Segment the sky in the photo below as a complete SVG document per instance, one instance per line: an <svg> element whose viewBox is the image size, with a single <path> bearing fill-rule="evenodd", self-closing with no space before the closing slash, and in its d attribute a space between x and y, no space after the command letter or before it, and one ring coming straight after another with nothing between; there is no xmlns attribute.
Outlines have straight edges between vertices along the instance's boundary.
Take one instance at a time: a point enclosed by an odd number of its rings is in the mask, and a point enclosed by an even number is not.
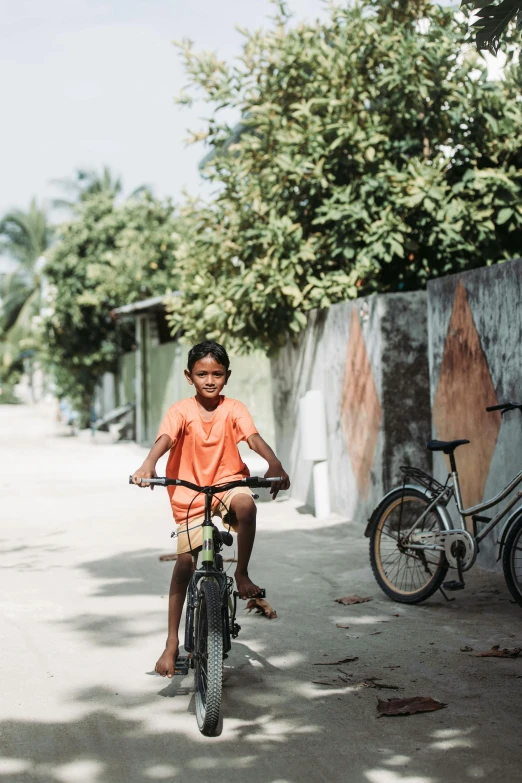
<svg viewBox="0 0 522 783"><path fill-rule="evenodd" d="M236 24L250 29L268 25L274 7L265 0L113 0L0 0L0 109L0 215L12 207L26 208L33 196L40 202L60 195L52 180L71 177L79 167L100 169L105 165L122 178L125 193L143 184L151 185L157 197L177 197L185 187L194 194L201 188L197 162L206 154L202 145L186 146L187 128L201 128L205 107L200 104L191 109L176 106L173 100L186 82L182 64L172 41L190 37L197 49L217 51L227 61L240 54L243 38L235 29ZM290 0L290 6L298 18L315 19L324 12L321 0Z"/></svg>

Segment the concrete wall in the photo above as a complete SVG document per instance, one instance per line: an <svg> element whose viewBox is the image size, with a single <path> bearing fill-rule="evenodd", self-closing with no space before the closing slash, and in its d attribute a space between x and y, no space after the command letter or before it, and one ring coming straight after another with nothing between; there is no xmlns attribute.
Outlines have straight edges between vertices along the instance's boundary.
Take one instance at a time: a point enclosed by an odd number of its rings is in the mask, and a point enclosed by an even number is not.
<svg viewBox="0 0 522 783"><path fill-rule="evenodd" d="M333 510L364 523L383 493L400 479L399 465L410 462L426 469L431 467L431 459L423 446L430 435L429 385L427 353L426 300L423 291L411 294L393 294L337 304L327 311L317 311L310 314L308 326L296 344L288 343L272 362L272 381L277 451L292 479L292 495L308 505L313 505L311 474L312 464L301 458L298 414L299 401L308 389L322 389L326 402L331 501Z"/></svg>
<svg viewBox="0 0 522 783"><path fill-rule="evenodd" d="M433 436L442 439L468 438L472 444L458 448L456 455L465 505L472 505L499 492L522 467L522 417L515 411L501 419L499 413L487 413L484 407L509 400L522 403L522 259L446 277L428 284L428 305L430 386L433 415ZM495 567L496 541L500 527L482 543L479 563L486 567ZM435 474L439 479L446 478L448 467L443 456L438 453L434 459Z"/></svg>
<svg viewBox="0 0 522 783"><path fill-rule="evenodd" d="M270 361L263 352L257 351L251 355L245 356L230 355L232 375L225 389L225 394L230 397L241 401L247 406L262 437L271 445L275 446L275 431L272 401L272 385Z"/></svg>

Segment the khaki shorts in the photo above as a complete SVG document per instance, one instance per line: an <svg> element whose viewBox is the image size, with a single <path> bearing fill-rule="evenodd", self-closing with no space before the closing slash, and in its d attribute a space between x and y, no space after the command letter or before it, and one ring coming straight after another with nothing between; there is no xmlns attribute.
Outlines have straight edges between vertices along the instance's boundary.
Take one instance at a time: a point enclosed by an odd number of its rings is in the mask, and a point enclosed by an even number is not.
<svg viewBox="0 0 522 783"><path fill-rule="evenodd" d="M204 514L189 520L187 534L187 524L183 522L177 525L177 553L180 554L193 551L202 546L202 523L204 520ZM237 527L237 521L234 514L229 513L230 503L234 496L244 494L252 498L252 493L250 489L246 487L236 487L225 493L221 499L221 503L216 501L215 505L212 511L213 517L220 517L226 530L230 529L236 531Z"/></svg>

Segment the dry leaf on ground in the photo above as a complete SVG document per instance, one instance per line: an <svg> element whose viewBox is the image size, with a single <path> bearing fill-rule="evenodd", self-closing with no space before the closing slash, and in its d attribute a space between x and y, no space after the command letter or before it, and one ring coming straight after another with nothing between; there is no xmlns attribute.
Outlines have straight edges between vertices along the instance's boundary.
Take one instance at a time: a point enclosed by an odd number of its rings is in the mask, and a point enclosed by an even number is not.
<svg viewBox="0 0 522 783"><path fill-rule="evenodd" d="M513 658L518 657L521 652L522 652L522 648L517 648L519 647L509 649L505 648L501 649L499 645L494 645L490 650L482 652L475 652L471 654L475 657L492 657Z"/></svg>
<svg viewBox="0 0 522 783"><path fill-rule="evenodd" d="M351 627L348 625L342 624L337 622L336 627L343 629L348 629Z"/></svg>
<svg viewBox="0 0 522 783"><path fill-rule="evenodd" d="M159 560L162 561L172 561L177 560L177 554L167 554L165 555L159 556Z"/></svg>
<svg viewBox="0 0 522 783"><path fill-rule="evenodd" d="M361 597L357 595L348 596L336 599L335 598L335 602L345 605L351 605L355 604L364 603L372 600L372 597Z"/></svg>
<svg viewBox="0 0 522 783"><path fill-rule="evenodd" d="M358 660L358 656L353 656L355 657L349 657L339 660L335 661L323 662L316 662L312 665L327 666L336 665L351 662Z"/></svg>
<svg viewBox="0 0 522 783"><path fill-rule="evenodd" d="M439 702L429 697L410 697L408 698L382 700L378 699L377 710L379 714L378 717L385 716L409 715L421 712L433 711L441 709L447 706L447 704Z"/></svg>
<svg viewBox="0 0 522 783"><path fill-rule="evenodd" d="M265 599L259 598L250 598L245 608L250 612L255 608L256 612L261 614L269 619L277 618L277 613Z"/></svg>

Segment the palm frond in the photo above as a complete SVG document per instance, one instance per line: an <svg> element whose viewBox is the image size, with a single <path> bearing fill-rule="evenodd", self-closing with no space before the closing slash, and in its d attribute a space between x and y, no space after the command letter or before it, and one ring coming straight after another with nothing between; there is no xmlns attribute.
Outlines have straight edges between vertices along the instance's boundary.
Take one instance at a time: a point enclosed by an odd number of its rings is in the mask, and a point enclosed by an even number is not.
<svg viewBox="0 0 522 783"><path fill-rule="evenodd" d="M45 210L38 207L33 198L28 211L15 209L6 213L0 221L0 249L25 268L32 275L35 262L46 250L49 246L51 235L51 231Z"/></svg>
<svg viewBox="0 0 522 783"><path fill-rule="evenodd" d="M151 185L143 184L132 191L129 195L129 199L135 199L143 197L148 195L153 196L153 189Z"/></svg>
<svg viewBox="0 0 522 783"><path fill-rule="evenodd" d="M34 283L23 267L21 267L13 272L2 277L0 281L0 330L5 332L9 330L15 322L22 307L34 289Z"/></svg>
<svg viewBox="0 0 522 783"><path fill-rule="evenodd" d="M1 335L0 344L0 352L5 370L9 369L9 366L19 360L21 355L27 346L22 343L33 337L33 330L32 319L38 313L39 307L39 289L35 289L26 300L23 305L14 324L5 333Z"/></svg>
<svg viewBox="0 0 522 783"><path fill-rule="evenodd" d="M101 172L91 169L77 169L73 178L51 180L52 184L56 185L70 197L53 199L52 204L54 208L60 208L73 209L77 204L86 200L92 196L102 193L106 193L114 197L120 193L122 189L122 183L120 178L113 175L109 167L104 166Z"/></svg>

